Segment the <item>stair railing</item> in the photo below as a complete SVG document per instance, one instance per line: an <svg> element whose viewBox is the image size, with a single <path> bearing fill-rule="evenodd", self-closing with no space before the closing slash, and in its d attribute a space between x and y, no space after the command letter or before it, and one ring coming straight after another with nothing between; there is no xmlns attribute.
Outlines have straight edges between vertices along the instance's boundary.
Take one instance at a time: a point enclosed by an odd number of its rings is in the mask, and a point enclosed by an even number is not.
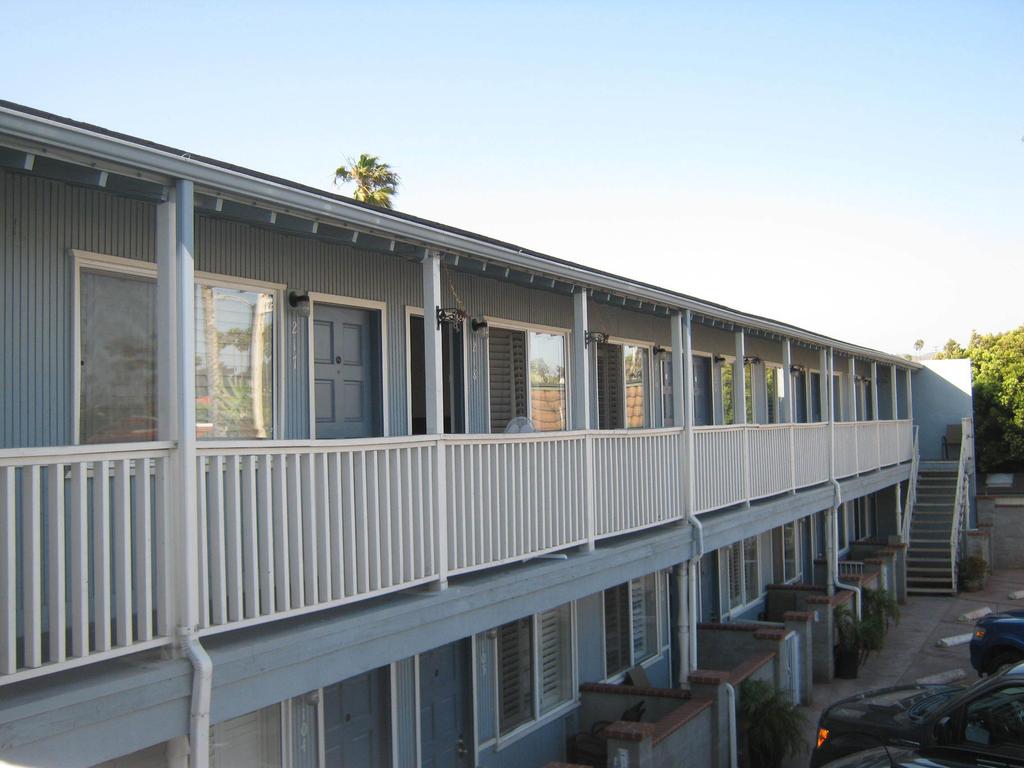
<svg viewBox="0 0 1024 768"><path fill-rule="evenodd" d="M962 544L968 521L970 500L969 496L970 468L973 458L973 421L970 417L962 419L961 425L961 439L956 486L956 494L953 510L953 517L950 533L950 549L952 582L952 587L955 592L958 581L958 550Z"/></svg>
<svg viewBox="0 0 1024 768"><path fill-rule="evenodd" d="M916 501L916 495L920 460L918 448L918 427L915 425L913 429L913 446L912 459L907 497L903 517L902 541L909 544L910 536L911 521Z"/></svg>

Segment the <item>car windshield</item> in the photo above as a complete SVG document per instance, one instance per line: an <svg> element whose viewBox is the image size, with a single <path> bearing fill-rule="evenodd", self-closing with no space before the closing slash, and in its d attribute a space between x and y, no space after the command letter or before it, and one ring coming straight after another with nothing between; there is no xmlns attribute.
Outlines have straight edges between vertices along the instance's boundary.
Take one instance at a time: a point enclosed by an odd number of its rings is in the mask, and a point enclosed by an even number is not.
<svg viewBox="0 0 1024 768"><path fill-rule="evenodd" d="M930 694L920 698L908 709L907 716L913 720L918 721L926 717L950 700L953 697L962 691L956 688L948 688Z"/></svg>

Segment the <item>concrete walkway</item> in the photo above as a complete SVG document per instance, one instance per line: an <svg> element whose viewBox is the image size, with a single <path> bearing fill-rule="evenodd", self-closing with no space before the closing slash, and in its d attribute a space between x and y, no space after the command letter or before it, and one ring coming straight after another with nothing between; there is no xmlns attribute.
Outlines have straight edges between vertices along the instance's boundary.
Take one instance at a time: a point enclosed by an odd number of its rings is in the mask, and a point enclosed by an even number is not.
<svg viewBox="0 0 1024 768"><path fill-rule="evenodd" d="M960 669L967 675L957 682L967 685L979 679L970 664L968 644L942 648L935 646L940 639L972 632L974 622L962 623L956 620L961 615L986 606L994 612L1011 609L1024 609L1024 600L1008 600L1008 594L1024 588L1024 570L1002 570L991 575L984 591L976 593L962 593L955 597L911 596L901 610L900 624L890 630L884 650L872 656L861 669L857 680L836 680L827 685L814 684L812 705L801 708L806 718L808 751L784 764L785 768L806 767L816 736L816 728L821 712L833 702L869 689L913 683L921 678Z"/></svg>

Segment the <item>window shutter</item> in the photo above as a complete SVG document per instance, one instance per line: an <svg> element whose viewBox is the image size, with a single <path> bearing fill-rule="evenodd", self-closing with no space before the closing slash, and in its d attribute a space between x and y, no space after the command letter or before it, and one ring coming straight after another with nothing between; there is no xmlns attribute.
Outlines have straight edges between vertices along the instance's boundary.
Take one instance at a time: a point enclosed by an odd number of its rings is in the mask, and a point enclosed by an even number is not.
<svg viewBox="0 0 1024 768"><path fill-rule="evenodd" d="M645 577L631 581L631 614L632 636L633 658L638 661L649 655L649 642L647 620L647 603L649 586Z"/></svg>
<svg viewBox="0 0 1024 768"><path fill-rule="evenodd" d="M490 407L490 426L492 432L502 432L513 418L527 415L526 400L526 347L524 332L498 328L490 329L488 340L488 376Z"/></svg>
<svg viewBox="0 0 1024 768"><path fill-rule="evenodd" d="M280 704L274 705L215 725L211 727L210 765L214 768L232 768L236 766L251 766L255 768L278 768L281 764Z"/></svg>
<svg viewBox="0 0 1024 768"><path fill-rule="evenodd" d="M759 582L758 542L757 537L751 537L743 541L744 586L745 590L744 602L748 603L759 597Z"/></svg>
<svg viewBox="0 0 1024 768"><path fill-rule="evenodd" d="M742 564L742 542L736 542L730 546L727 551L728 563L727 574L729 582L729 587L730 609L738 606L743 603L742 592L743 581Z"/></svg>
<svg viewBox="0 0 1024 768"><path fill-rule="evenodd" d="M530 617L503 625L498 629L499 699L500 704L499 719L499 727L502 734L506 733L532 718L532 629Z"/></svg>
<svg viewBox="0 0 1024 768"><path fill-rule="evenodd" d="M622 404L624 393L622 346L602 343L598 345L597 358L598 405L599 413L599 429L618 429L624 427Z"/></svg>
<svg viewBox="0 0 1024 768"><path fill-rule="evenodd" d="M571 606L567 604L561 607L539 614L539 632L540 704L542 714L549 711L571 697L572 674L571 669Z"/></svg>
<svg viewBox="0 0 1024 768"><path fill-rule="evenodd" d="M606 675L611 676L630 667L629 600L629 588L627 583L604 591L605 627L606 659Z"/></svg>

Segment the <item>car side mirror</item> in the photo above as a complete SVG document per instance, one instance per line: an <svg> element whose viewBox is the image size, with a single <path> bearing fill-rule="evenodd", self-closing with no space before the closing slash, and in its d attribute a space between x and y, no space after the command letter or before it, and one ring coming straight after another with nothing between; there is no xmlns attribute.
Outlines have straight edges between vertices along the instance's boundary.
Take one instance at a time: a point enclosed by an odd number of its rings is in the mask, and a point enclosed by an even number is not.
<svg viewBox="0 0 1024 768"><path fill-rule="evenodd" d="M933 734L936 742L941 745L948 745L952 740L952 722L951 717L947 715L939 719L936 723Z"/></svg>

